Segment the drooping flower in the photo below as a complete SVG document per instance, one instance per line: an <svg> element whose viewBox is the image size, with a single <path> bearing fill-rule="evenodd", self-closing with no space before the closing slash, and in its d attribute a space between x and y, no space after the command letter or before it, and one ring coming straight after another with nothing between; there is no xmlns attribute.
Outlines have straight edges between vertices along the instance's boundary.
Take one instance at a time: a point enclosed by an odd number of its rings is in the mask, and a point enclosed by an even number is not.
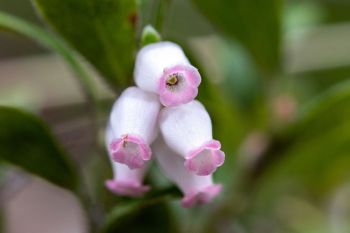
<svg viewBox="0 0 350 233"><path fill-rule="evenodd" d="M158 132L157 127L157 121L160 108L160 104L157 95L140 89L136 87L130 87L125 90L114 104L110 117L110 126L114 135L114 140L109 145L109 150L114 161L120 163L127 165L131 169L144 167L145 161L151 159L151 150L149 146L154 140L156 137Z"/></svg>
<svg viewBox="0 0 350 233"><path fill-rule="evenodd" d="M223 164L225 156L224 152L220 150L221 146L220 142L212 139L212 125L209 115L203 106L199 101L194 100L186 104L174 107L170 107L162 109L160 115L160 126L161 132L167 145L176 152L185 158L184 165L190 171L198 175L203 176L213 173L217 168Z"/></svg>
<svg viewBox="0 0 350 233"><path fill-rule="evenodd" d="M158 42L146 46L141 49L137 55L134 74L136 85L145 90L159 94L160 102L165 106L175 106L189 102L197 96L198 92L198 87L201 81L201 77L197 69L191 65L180 46L171 42Z"/></svg>
<svg viewBox="0 0 350 233"><path fill-rule="evenodd" d="M143 182L144 176L148 167L149 166L144 166L141 168L135 169L131 169L125 165L120 163L114 162L110 150L108 150L109 158L111 162L113 171L113 179L107 180L105 183L106 187L111 191L116 194L124 196L137 197L141 196L144 193L148 191L151 188L142 184ZM112 141L115 139L115 136L112 129L109 124L106 131L106 143L107 149Z"/></svg>
<svg viewBox="0 0 350 233"><path fill-rule="evenodd" d="M154 153L157 160L167 176L178 185L184 195L181 202L183 207L192 207L199 204L203 204L209 202L220 193L221 189L221 185L213 183L212 175L203 176L199 176L193 173L188 171L183 165L185 159L178 155L165 144L162 138L158 138L153 146Z"/></svg>

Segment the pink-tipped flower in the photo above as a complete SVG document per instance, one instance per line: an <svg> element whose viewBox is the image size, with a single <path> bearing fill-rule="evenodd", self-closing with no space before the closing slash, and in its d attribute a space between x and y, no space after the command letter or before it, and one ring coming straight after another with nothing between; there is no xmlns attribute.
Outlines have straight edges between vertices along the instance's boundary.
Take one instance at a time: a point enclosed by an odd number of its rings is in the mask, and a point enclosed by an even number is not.
<svg viewBox="0 0 350 233"><path fill-rule="evenodd" d="M137 86L145 90L159 94L161 103L165 106L175 106L189 102L197 96L198 92L198 87L201 81L201 77L197 69L190 64L181 47L176 44L169 42L158 42L146 46L141 49L137 55L134 76Z"/></svg>
<svg viewBox="0 0 350 233"><path fill-rule="evenodd" d="M112 165L114 178L106 181L105 184L108 189L114 193L122 196L139 197L151 188L142 184L146 170L147 170L147 165L141 168L135 169L131 169L127 166L113 161L112 156L109 149L109 157L111 161ZM106 131L106 144L108 149L109 145L115 138L113 131L109 125Z"/></svg>
<svg viewBox="0 0 350 233"><path fill-rule="evenodd" d="M211 174L220 166L224 163L225 153L220 150L221 146L219 141L212 139L212 127L209 115L203 106L199 101L194 100L186 104L174 107L165 108L161 111L160 118L160 128L163 136L168 146L183 157L185 158L184 166L190 171L198 175L203 176Z"/></svg>
<svg viewBox="0 0 350 233"><path fill-rule="evenodd" d="M213 184L212 175L204 176L199 176L188 171L183 165L184 159L173 151L166 145L162 139L157 139L153 147L154 153L157 160L164 171L169 178L176 183L181 190L184 194L184 197L182 199L182 207L192 207L199 204L203 204L209 202L220 193L221 189L221 185Z"/></svg>
<svg viewBox="0 0 350 233"><path fill-rule="evenodd" d="M136 87L130 87L125 90L113 106L110 118L110 125L114 135L114 140L109 145L109 150L114 161L120 163L127 165L130 169L140 168L144 166L145 162L151 158L151 150L149 146L154 140L157 135L157 121L160 108L160 104L158 98L155 94L147 92Z"/></svg>

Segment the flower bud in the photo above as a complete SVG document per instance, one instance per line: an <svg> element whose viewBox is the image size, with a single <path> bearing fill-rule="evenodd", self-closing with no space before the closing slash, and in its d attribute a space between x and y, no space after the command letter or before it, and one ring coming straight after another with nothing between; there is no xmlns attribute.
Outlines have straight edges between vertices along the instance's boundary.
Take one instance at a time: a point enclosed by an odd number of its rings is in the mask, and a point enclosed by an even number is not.
<svg viewBox="0 0 350 233"><path fill-rule="evenodd" d="M198 204L202 204L210 202L213 198L219 194L221 190L221 185L213 184L212 175L204 176L199 176L188 171L183 165L185 159L180 156L173 151L164 143L163 139L160 138L156 140L153 146L154 153L157 160L161 167L169 178L176 183L183 193L182 204L183 207L192 207Z"/></svg>
<svg viewBox="0 0 350 233"><path fill-rule="evenodd" d="M194 100L187 104L174 107L165 108L161 111L160 118L160 128L163 136L168 146L183 157L185 158L185 167L196 174L201 176L208 175L214 172L217 168L223 164L225 155L223 151L220 150L221 147L220 142L212 139L212 127L209 115L203 106L199 101Z"/></svg>
<svg viewBox="0 0 350 233"><path fill-rule="evenodd" d="M151 159L151 150L149 146L153 141L157 135L157 122L160 106L157 95L142 90L136 87L130 87L125 90L113 106L110 118L110 126L115 138L109 145L109 150L114 161L127 165L131 169L144 167L145 161Z"/></svg>
<svg viewBox="0 0 350 233"><path fill-rule="evenodd" d="M106 181L105 186L111 191L116 194L124 196L137 197L141 196L145 192L146 192L150 189L149 186L142 185L145 173L148 167L146 166L136 169L131 169L127 166L113 161L111 153L109 151L109 157L111 161L112 165L113 173L114 178ZM107 147L115 138L112 130L109 125L106 131L106 143Z"/></svg>
<svg viewBox="0 0 350 233"><path fill-rule="evenodd" d="M197 69L191 65L180 46L171 42L160 42L147 45L140 50L136 58L136 62L134 76L135 81L138 87L145 90L159 94L160 102L165 106L175 106L189 102L197 96L198 92L198 87L201 81L201 77Z"/></svg>

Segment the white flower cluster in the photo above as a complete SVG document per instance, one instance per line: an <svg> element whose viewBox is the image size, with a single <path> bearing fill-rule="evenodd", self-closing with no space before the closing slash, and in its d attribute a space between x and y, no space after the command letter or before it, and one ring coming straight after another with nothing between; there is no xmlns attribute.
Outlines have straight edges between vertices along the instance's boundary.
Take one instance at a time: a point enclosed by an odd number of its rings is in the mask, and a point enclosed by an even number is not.
<svg viewBox="0 0 350 233"><path fill-rule="evenodd" d="M113 106L106 132L106 143L111 161L113 166L114 178L105 182L106 186L113 192L119 195L139 197L151 188L143 184L143 180L148 167L148 162L153 154L168 177L175 182L184 194L181 205L188 207L208 202L220 192L221 186L213 183L212 174L224 161L224 152L220 150L221 144L212 138L212 126L210 117L203 105L198 101L194 100L198 93L198 87L201 81L200 75L197 69L191 65L180 46L170 42L158 42L143 47L137 55L134 76L137 87L129 87L122 93Z"/></svg>

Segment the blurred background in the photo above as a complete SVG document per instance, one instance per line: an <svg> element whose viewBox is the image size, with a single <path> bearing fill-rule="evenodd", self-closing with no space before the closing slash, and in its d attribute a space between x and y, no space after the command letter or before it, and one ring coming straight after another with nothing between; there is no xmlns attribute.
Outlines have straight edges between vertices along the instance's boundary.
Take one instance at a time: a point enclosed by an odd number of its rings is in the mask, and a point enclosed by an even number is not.
<svg viewBox="0 0 350 233"><path fill-rule="evenodd" d="M133 37L128 38L124 23L113 26L120 18L109 21L107 16L94 24L111 26L116 44L114 57L127 67L119 80L113 80L113 69L109 70L103 61L104 51L84 47L85 43L94 43L95 34L82 24L90 22L76 20L62 9L62 14L54 14L52 9L45 11L45 1L34 1L39 8L35 9L29 0L0 0L0 11L20 18L43 29L58 38L64 38L84 70L88 71L96 97L98 122L91 118L91 103L84 93L84 88L64 56L51 48L4 26L3 18L0 14L0 105L18 108L39 116L50 128L53 136L66 152L84 178L86 192L91 192L87 213L80 196L60 184L60 179L34 176L36 167L46 167L61 176L59 167L50 168L50 164L34 160L35 167L2 157L1 153L6 154L6 149L0 149L0 188L0 224L3 232L14 233L62 232L87 233L90 218L105 232L214 232L252 233L292 232L301 233L350 233L350 0L259 0L255 1L241 0L139 0L135 9L126 17L123 10L126 4L118 4L120 16L135 21ZM220 140L226 153L226 163L215 173L215 181L224 185L224 191L212 204L192 209L180 208L178 198L134 208L124 207L130 201L114 197L103 188L103 180L111 174L105 151L101 147L103 130L112 102L124 87L132 83L132 66L142 28L151 23L160 33L163 39L174 41L182 45L193 64L198 67L204 80L200 87L199 98L209 111L213 121L214 137ZM147 180L159 190L171 186L155 165ZM96 2L96 15L108 15L108 1ZM85 10L78 7L78 0L60 0L79 14ZM8 135L3 121L0 125L0 139ZM47 4L59 9L59 1L51 0ZM80 30L84 37L74 38L74 31ZM45 23L35 11L40 11L46 18ZM127 44L126 48L118 47L117 42ZM49 20L55 30L46 28ZM119 203L123 203L123 209L117 209ZM0 147L6 147L5 143L0 141Z"/></svg>

